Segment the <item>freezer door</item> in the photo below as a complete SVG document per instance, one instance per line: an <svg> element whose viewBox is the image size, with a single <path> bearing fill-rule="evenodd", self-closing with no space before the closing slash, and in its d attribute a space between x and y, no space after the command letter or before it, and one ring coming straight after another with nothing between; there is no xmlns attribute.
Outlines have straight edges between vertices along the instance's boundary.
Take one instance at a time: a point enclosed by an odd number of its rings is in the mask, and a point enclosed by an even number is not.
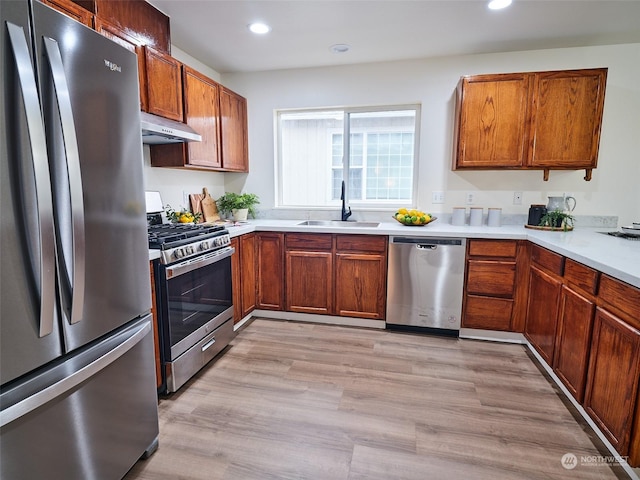
<svg viewBox="0 0 640 480"><path fill-rule="evenodd" d="M136 56L108 39L38 2L33 2L34 40L49 152L56 230L59 287L65 347L71 351L148 312L151 305L143 176L142 143L140 130L138 81Z"/></svg>
<svg viewBox="0 0 640 480"><path fill-rule="evenodd" d="M32 59L27 2L2 2L1 17L0 63L2 83L0 93L0 231L0 386L58 357L62 352L60 333L55 322L55 249L51 191L44 128Z"/></svg>
<svg viewBox="0 0 640 480"><path fill-rule="evenodd" d="M156 445L158 433L157 400L154 371L153 337L150 317L145 317L104 340L71 356L66 361L51 368L17 387L2 392L0 396L0 444L0 478L16 480L44 479L48 478L97 480L122 478L138 459Z"/></svg>

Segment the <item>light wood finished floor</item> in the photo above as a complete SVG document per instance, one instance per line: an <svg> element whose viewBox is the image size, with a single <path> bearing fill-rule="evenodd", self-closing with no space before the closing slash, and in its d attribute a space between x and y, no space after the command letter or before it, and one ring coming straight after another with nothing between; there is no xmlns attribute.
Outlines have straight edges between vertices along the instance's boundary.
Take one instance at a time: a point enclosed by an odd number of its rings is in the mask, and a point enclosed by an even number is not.
<svg viewBox="0 0 640 480"><path fill-rule="evenodd" d="M582 419L575 418L559 392L537 367L524 346L325 325L257 319L237 335L227 352L202 370L176 394L160 400L160 448L150 459L138 461L125 479L263 480L272 479L365 480L485 479L605 479L628 478L622 469L581 464L581 456L607 455ZM573 471L562 467L561 458L569 452L577 456L579 464Z"/></svg>

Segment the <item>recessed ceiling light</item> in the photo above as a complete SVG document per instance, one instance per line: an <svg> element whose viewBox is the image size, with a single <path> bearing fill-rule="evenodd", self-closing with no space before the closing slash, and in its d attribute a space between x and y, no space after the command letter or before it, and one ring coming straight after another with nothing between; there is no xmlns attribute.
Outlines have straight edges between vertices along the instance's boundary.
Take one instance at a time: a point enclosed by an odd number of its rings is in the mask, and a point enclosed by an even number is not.
<svg viewBox="0 0 640 480"><path fill-rule="evenodd" d="M488 5L488 9L489 8L493 10L497 10L505 8L512 4L512 0L491 0Z"/></svg>
<svg viewBox="0 0 640 480"><path fill-rule="evenodd" d="M335 44L330 47L330 49L332 52L337 54L344 53L348 52L350 50L350 46L347 44Z"/></svg>
<svg viewBox="0 0 640 480"><path fill-rule="evenodd" d="M263 23L257 22L248 25L249 30L254 33L257 34L265 34L271 31L271 27Z"/></svg>

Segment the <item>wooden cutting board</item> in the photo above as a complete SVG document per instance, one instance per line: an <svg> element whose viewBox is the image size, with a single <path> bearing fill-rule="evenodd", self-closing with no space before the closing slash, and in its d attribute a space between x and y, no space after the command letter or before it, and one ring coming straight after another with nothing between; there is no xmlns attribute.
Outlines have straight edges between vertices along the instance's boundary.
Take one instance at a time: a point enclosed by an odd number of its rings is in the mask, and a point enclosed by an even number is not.
<svg viewBox="0 0 640 480"><path fill-rule="evenodd" d="M205 222L214 222L221 219L215 202L209 194L206 186L203 190L203 197L201 201L201 206L203 215Z"/></svg>

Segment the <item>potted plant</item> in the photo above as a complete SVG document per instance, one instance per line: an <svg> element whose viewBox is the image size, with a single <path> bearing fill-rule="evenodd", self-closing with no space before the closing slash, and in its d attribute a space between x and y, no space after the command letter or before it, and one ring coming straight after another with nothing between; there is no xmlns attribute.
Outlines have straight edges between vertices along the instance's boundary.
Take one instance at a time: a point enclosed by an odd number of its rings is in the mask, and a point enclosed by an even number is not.
<svg viewBox="0 0 640 480"><path fill-rule="evenodd" d="M548 212L541 218L540 222L540 226L546 227L550 227L556 229L562 228L565 232L571 227L573 227L574 217L571 215L562 211L562 210L557 209Z"/></svg>
<svg viewBox="0 0 640 480"><path fill-rule="evenodd" d="M248 213L255 219L255 206L260 203L257 195L252 193L237 194L232 192L228 192L216 200L218 208L222 213L231 214L235 221L241 221L246 220Z"/></svg>

